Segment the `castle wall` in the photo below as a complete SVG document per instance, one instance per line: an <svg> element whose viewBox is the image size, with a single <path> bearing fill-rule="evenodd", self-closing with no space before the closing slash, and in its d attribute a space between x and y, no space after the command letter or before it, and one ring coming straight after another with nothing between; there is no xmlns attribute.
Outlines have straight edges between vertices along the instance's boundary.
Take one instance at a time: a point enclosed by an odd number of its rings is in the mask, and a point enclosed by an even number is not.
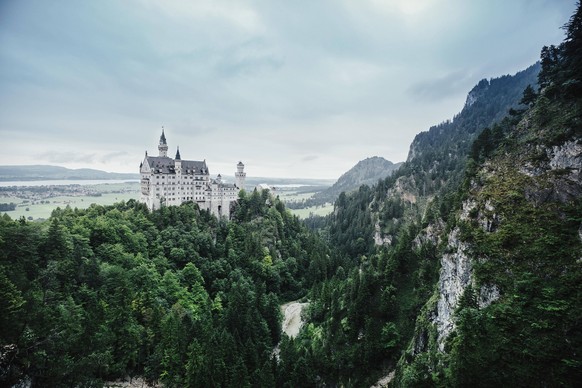
<svg viewBox="0 0 582 388"><path fill-rule="evenodd" d="M167 158L167 146L164 133L162 133L159 147L160 155L156 157L148 157L146 152L145 159L140 166L141 180L141 189L140 202L144 203L151 210L155 210L163 206L178 206L184 202L189 201L196 202L201 209L208 210L218 217L229 217L231 203L237 201L239 191L243 187L246 174L243 170L244 166L241 161L237 166L237 172L235 173L236 185L223 184L220 180L220 175L217 180L211 180L205 162L187 161L181 160L178 152L175 159Z"/></svg>

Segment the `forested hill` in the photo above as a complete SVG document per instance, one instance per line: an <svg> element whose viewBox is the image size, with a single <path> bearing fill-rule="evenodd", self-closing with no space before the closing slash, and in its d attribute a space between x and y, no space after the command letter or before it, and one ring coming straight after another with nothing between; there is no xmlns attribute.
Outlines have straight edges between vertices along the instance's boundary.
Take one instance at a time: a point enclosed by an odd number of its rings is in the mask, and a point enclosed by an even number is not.
<svg viewBox="0 0 582 388"><path fill-rule="evenodd" d="M374 156L360 161L353 167L345 173L329 188L321 192L315 194L313 198L320 203L330 202L334 202L342 191L348 193L356 190L362 185L371 185L376 184L379 180L387 177L400 167L401 163L394 163L378 156Z"/></svg>
<svg viewBox="0 0 582 388"><path fill-rule="evenodd" d="M540 64L536 63L525 70L513 75L507 75L489 80L483 79L468 93L466 104L460 113L454 116L451 121L447 121L432 127L428 131L419 133L411 144L407 162L399 175L414 178L418 194L428 195L436 192L444 186L448 180L453 180L454 184L458 184L472 143L482 130L498 122L510 112L514 112L520 108L520 102L524 90L528 85L537 86L537 76L540 70Z"/></svg>
<svg viewBox="0 0 582 388"><path fill-rule="evenodd" d="M436 257L440 265L439 278L432 296L423 307L417 319L414 336L396 371L396 386L432 385L455 386L578 386L582 378L582 333L579 326L582 313L582 272L580 267L582 255L582 86L582 7L578 3L578 9L566 25L567 37L561 45L542 48L538 90L527 87L521 100L529 107L483 132L472 145L463 185L458 192L456 209L437 238L442 242ZM421 248L435 232L442 220L432 218L418 236L418 244Z"/></svg>
<svg viewBox="0 0 582 388"><path fill-rule="evenodd" d="M325 276L330 253L325 244L310 232L267 191L241 194L231 221L219 220L191 203L149 212L145 206L134 201L107 207L93 205L85 210L60 209L53 212L49 221L31 224L23 219L14 221L4 214L0 220L0 386L9 386L26 380L36 387L101 386L107 381L139 375L151 382L161 382L168 387L208 387L213 386L246 387L275 387L279 373L271 355L281 336L279 304L305 295L305 290Z"/></svg>
<svg viewBox="0 0 582 388"><path fill-rule="evenodd" d="M462 181L472 142L487 126L497 122L499 117L513 113L525 108L520 102L524 89L529 85L536 85L540 66L536 64L514 75L480 81L469 93L465 107L453 119L432 127L428 131L418 134L411 145L408 160L404 163L387 178L378 182L373 188L362 187L359 191L346 200L346 194L341 194L336 204L336 211L330 217L329 226L333 243L339 245L347 253L353 256L369 253L374 250L374 244L391 241L398 232L404 220L422 216L426 211L439 212L444 218L453 206L453 196Z"/></svg>
<svg viewBox="0 0 582 388"><path fill-rule="evenodd" d="M283 365L303 362L303 375L312 378L312 384L369 386L380 380L399 387L578 386L582 378L582 333L580 329L582 282L582 215L582 9L579 3L575 14L566 25L567 37L562 45L542 48L541 63L513 76L480 82L470 93L464 108L453 120L434 127L415 138L407 162L390 177L372 187L362 186L356 193L341 194L322 232L345 260L328 279L312 288L306 327L294 341L284 342Z"/></svg>
<svg viewBox="0 0 582 388"><path fill-rule="evenodd" d="M511 109L513 121L527 107L519 102L527 85L536 85L540 65L535 65L518 74L480 82L469 94L468 103L454 119L440 124L417 136L413 142L408 160L389 177L372 186L362 186L351 194L341 193L335 204L334 212L328 216L320 233L327 236L344 264L336 268L333 276L311 290L312 303L307 312L308 327L294 342L283 344L285 366L304 358L313 376L319 376L330 385L352 384L356 386L372 385L381 374L393 370L415 334L415 320L428 300L432 298L439 279L440 257L444 239L442 234L460 204L458 191L464 178L473 142L483 131ZM311 348L303 347L304 343L311 344Z"/></svg>

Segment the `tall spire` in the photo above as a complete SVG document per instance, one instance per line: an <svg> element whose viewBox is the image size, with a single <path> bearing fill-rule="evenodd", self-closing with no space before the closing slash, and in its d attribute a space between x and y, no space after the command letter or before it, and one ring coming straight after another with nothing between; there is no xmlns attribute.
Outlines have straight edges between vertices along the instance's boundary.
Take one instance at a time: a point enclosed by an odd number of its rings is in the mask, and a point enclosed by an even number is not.
<svg viewBox="0 0 582 388"><path fill-rule="evenodd" d="M160 144L167 144L165 135L164 130L164 126L162 126L162 133L160 137Z"/></svg>
<svg viewBox="0 0 582 388"><path fill-rule="evenodd" d="M159 156L162 157L167 157L168 146L166 140L164 129L163 125L162 127L162 133L160 137L159 146L158 144Z"/></svg>
<svg viewBox="0 0 582 388"><path fill-rule="evenodd" d="M179 147L178 145L175 159L177 160L181 160L180 151L179 152Z"/></svg>

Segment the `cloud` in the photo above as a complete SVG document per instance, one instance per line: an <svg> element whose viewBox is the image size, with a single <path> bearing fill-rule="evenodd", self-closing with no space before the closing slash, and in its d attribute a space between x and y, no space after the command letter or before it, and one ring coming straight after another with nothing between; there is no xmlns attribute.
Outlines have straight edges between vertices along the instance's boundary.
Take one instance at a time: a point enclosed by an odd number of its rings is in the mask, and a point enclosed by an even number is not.
<svg viewBox="0 0 582 388"><path fill-rule="evenodd" d="M302 163L303 162L309 162L314 161L320 158L316 155L308 155L301 158Z"/></svg>
<svg viewBox="0 0 582 388"><path fill-rule="evenodd" d="M470 88L473 82L474 78L472 74L462 70L452 72L441 77L414 84L408 89L408 93L414 97L424 101L431 101L449 97L460 93L467 92Z"/></svg>
<svg viewBox="0 0 582 388"><path fill-rule="evenodd" d="M0 29L0 132L6 143L0 162L36 163L38 159L52 163L98 166L120 171L135 171L145 149L155 153L161 125L165 125L172 153L179 144L183 158L208 160L214 171L232 171L232 163L243 158L251 174L289 176L338 177L360 159L377 154L393 161L404 160L413 135L452 116L461 109L468 91L481 79L519 71L537 60L542 45L559 43L564 33L560 29L575 7L575 1L494 0L483 2L420 0L362 0L277 2L222 0L143 0L83 2L32 0L28 2L3 2ZM309 163L309 169L296 169L300 163Z"/></svg>
<svg viewBox="0 0 582 388"><path fill-rule="evenodd" d="M65 152L49 151L44 153L35 155L37 159L48 163L68 164L69 163L83 163L90 164L95 163L98 159L95 153L77 153Z"/></svg>

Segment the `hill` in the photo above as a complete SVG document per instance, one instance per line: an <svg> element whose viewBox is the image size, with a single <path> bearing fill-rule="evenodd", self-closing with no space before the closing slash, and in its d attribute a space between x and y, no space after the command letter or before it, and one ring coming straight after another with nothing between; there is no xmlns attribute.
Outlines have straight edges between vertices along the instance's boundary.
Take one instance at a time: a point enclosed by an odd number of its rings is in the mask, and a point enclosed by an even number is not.
<svg viewBox="0 0 582 388"><path fill-rule="evenodd" d="M342 192L349 193L357 190L362 185L367 185L371 186L375 184L379 181L389 176L400 167L403 163L394 163L378 156L374 156L360 161L352 168L340 176L340 178L329 187L321 189L322 186L313 188L318 190L310 197L299 201L287 201L286 204L289 209L304 209L321 206L335 202Z"/></svg>
<svg viewBox="0 0 582 388"><path fill-rule="evenodd" d="M401 163L394 163L378 156L374 156L360 161L353 167L345 173L329 188L314 195L313 199L322 203L329 202L334 202L342 191L348 193L356 190L362 185L374 185L380 180L389 176L403 164Z"/></svg>
<svg viewBox="0 0 582 388"><path fill-rule="evenodd" d="M64 167L47 165L7 165L5 166L0 166L0 181L22 181L45 180L88 180L111 179L140 179L139 174L129 173L115 173L92 169L85 168L81 169L69 169Z"/></svg>

